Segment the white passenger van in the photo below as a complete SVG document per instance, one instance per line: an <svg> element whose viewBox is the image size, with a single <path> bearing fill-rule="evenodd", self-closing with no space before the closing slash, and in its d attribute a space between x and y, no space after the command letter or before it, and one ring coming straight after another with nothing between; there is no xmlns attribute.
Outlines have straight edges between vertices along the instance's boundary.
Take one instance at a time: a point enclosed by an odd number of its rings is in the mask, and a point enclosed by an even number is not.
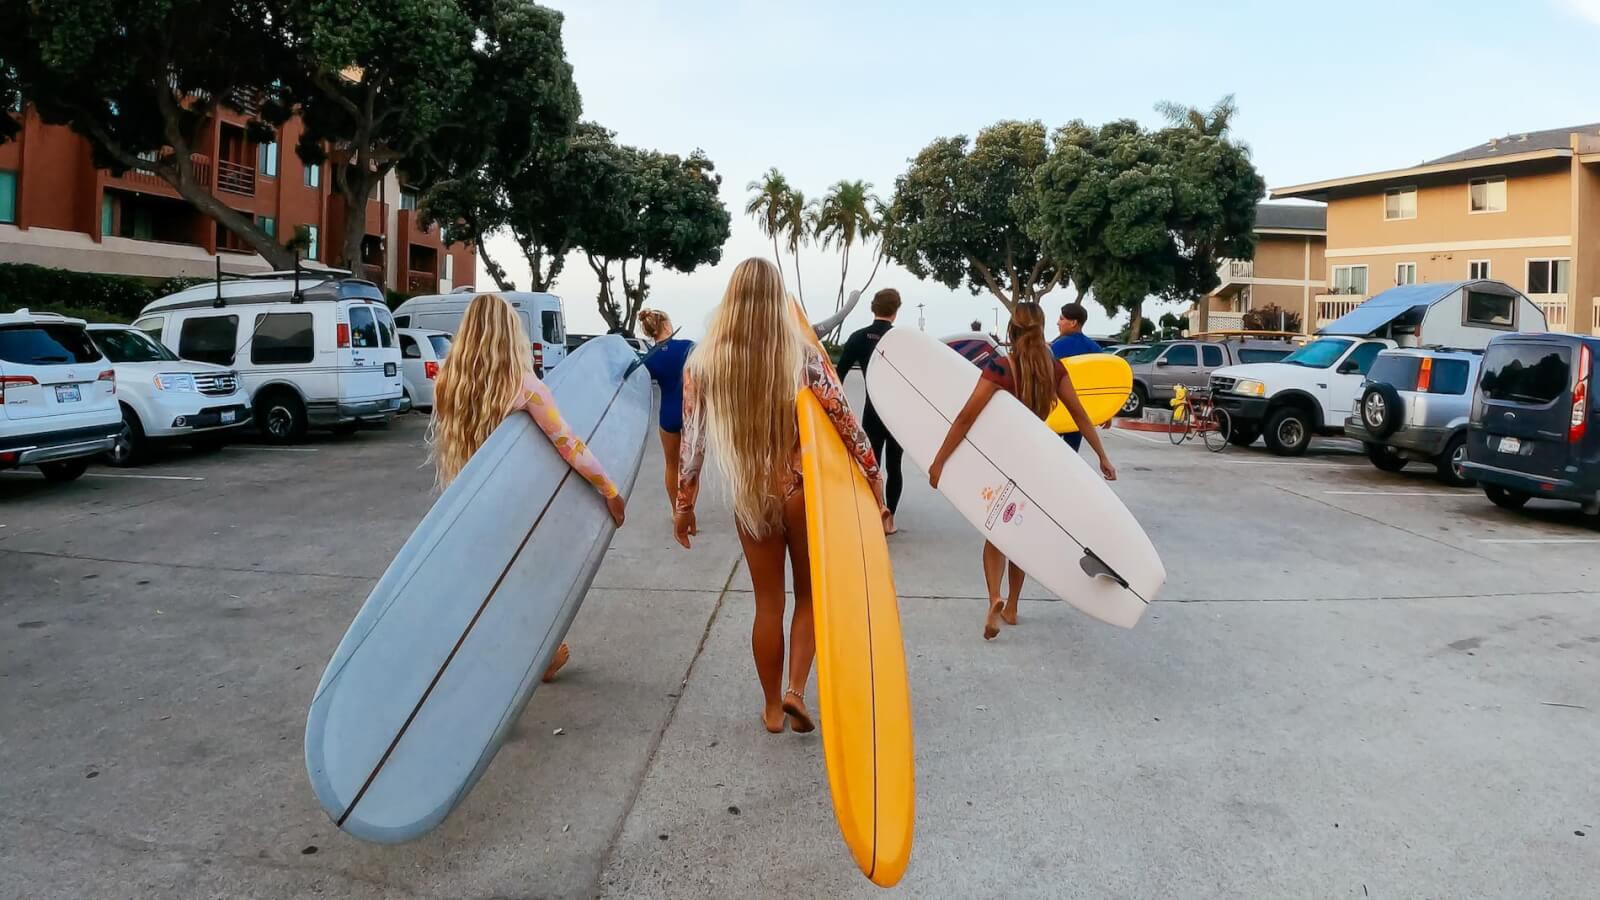
<svg viewBox="0 0 1600 900"><path fill-rule="evenodd" d="M496 293L505 298L517 311L530 337L535 367L542 373L555 367L567 354L563 300L557 295L546 293L503 291L486 292L465 288L449 294L415 296L401 303L394 311L396 325L402 328L428 329L457 334L461 320L470 302L482 293Z"/></svg>
<svg viewBox="0 0 1600 900"><path fill-rule="evenodd" d="M251 399L253 416L263 436L277 444L301 440L309 427L341 432L353 431L360 422L387 422L400 408L403 389L395 324L380 289L370 282L301 273L298 278L278 277L207 282L156 301L146 307L134 325L186 359L217 364L236 370Z"/></svg>

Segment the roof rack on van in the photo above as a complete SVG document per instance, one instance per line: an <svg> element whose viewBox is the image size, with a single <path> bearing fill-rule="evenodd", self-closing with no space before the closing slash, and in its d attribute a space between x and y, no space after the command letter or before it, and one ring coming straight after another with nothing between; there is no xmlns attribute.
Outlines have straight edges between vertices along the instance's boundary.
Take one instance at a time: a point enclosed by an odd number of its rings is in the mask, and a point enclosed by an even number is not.
<svg viewBox="0 0 1600 900"><path fill-rule="evenodd" d="M370 281L351 278L340 278L319 272L305 272L297 266L290 278L260 279L224 279L221 275L219 257L217 277L213 283L198 285L159 299L149 304L141 311L141 315L170 310L206 307L223 308L233 304L300 303L357 299L381 303L385 301L382 291Z"/></svg>

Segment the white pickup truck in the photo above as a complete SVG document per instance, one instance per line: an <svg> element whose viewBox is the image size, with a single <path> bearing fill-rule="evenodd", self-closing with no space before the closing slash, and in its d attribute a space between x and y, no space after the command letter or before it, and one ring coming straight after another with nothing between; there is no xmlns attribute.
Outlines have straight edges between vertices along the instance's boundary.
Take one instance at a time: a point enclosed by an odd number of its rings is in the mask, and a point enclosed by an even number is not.
<svg viewBox="0 0 1600 900"><path fill-rule="evenodd" d="M1376 295L1318 331L1319 337L1278 362L1229 366L1213 371L1210 382L1216 404L1231 416L1230 441L1243 447L1261 436L1273 453L1298 456L1306 451L1314 435L1342 433L1344 420L1361 392L1368 371L1381 350L1401 346L1434 346L1481 350L1493 336L1510 332L1544 332L1547 326L1541 309L1517 290L1492 280L1403 285Z"/></svg>

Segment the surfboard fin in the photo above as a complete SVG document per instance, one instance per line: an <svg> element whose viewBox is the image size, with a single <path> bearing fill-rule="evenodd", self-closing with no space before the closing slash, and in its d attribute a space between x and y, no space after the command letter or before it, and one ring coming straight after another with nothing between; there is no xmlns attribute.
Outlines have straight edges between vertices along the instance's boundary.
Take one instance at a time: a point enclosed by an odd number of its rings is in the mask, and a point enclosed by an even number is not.
<svg viewBox="0 0 1600 900"><path fill-rule="evenodd" d="M1099 577L1108 578L1116 582L1126 590L1129 586L1127 580L1121 576L1092 551L1089 547L1084 547L1084 553L1079 562L1080 568L1091 577Z"/></svg>

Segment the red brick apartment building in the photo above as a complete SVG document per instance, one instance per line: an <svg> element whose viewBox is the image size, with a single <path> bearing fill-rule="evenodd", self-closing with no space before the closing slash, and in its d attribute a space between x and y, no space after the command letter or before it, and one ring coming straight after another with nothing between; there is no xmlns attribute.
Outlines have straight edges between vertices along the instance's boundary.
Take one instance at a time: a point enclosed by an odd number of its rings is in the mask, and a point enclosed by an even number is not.
<svg viewBox="0 0 1600 900"><path fill-rule="evenodd" d="M16 140L0 145L0 261L151 278L212 276L218 255L225 273L240 274L269 270L269 264L208 216L183 202L173 188L152 173L132 169L119 176L95 167L88 143L66 127L46 125L29 107L18 113L24 127ZM293 118L281 128L276 144L249 140L244 114L224 108L213 120L189 161L197 179L222 201L287 242L301 225L309 229L307 259L337 265L341 257L345 204L332 187L328 164L307 167L292 150L302 126ZM475 282L475 248L461 244L445 247L438 229L419 220L415 196L392 173L368 204L360 276L406 294L443 292Z"/></svg>

